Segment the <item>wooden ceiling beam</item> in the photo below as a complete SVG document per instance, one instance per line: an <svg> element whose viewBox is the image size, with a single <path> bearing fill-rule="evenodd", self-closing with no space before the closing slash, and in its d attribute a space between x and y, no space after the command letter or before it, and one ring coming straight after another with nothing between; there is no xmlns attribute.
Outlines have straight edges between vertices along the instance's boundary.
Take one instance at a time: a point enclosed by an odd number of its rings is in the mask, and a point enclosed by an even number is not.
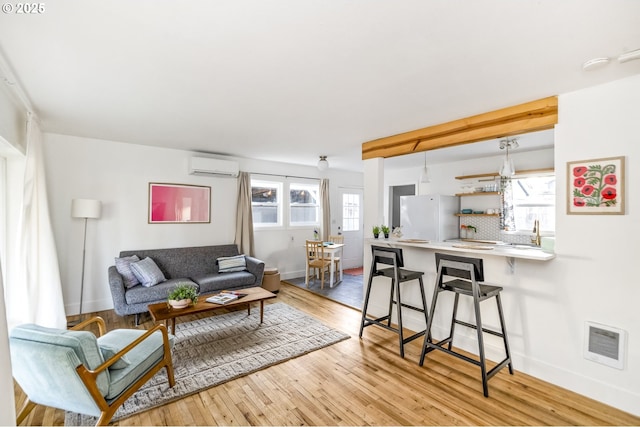
<svg viewBox="0 0 640 427"><path fill-rule="evenodd" d="M441 148L516 135L529 132L551 129L557 124L558 110L558 102L556 96L546 98L449 122L370 141L362 144L362 160L381 157L385 158L421 152Z"/></svg>

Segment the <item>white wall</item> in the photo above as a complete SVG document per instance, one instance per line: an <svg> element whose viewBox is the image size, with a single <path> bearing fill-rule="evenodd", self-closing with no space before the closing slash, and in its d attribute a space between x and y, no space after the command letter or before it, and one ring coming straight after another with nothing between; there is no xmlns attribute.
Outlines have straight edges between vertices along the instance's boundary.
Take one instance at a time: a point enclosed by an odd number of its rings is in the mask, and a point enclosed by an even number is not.
<svg viewBox="0 0 640 427"><path fill-rule="evenodd" d="M107 269L121 250L194 246L233 243L235 234L237 187L237 179L228 178L193 176L188 174L188 162L193 152L54 134L45 134L44 152L52 221L57 246L67 314L78 312L81 269L83 220L70 218L71 199L76 198L88 198L101 200L103 204L102 218L88 222L83 312L113 308L107 277ZM147 224L148 182L155 182L206 185L212 188L211 224ZM265 232L257 231L255 235L256 255L269 265L279 267L283 278L304 270L303 240L312 236L312 229L280 230ZM243 171L262 173L281 174L318 178L320 174L316 168L237 158ZM328 173L332 203L337 202L337 188L341 185L362 185L362 174L334 171L330 169Z"/></svg>
<svg viewBox="0 0 640 427"><path fill-rule="evenodd" d="M0 425L15 425L15 404L8 336L8 326L7 322L3 280L7 261L9 257L7 250L10 238L8 225L16 213L16 209L12 209L13 203L20 195L14 188L6 186L9 178L16 176L15 164L19 163L24 166L23 153L26 119L26 109L20 107L13 96L8 93L4 85L0 85L0 136L0 155L2 163L0 171L3 175L0 179L0 185L4 186L0 191L2 193L0 209L2 221L0 225L1 241L7 245L0 245L0 263L2 267L0 271L0 389L5 398L0 399Z"/></svg>
<svg viewBox="0 0 640 427"><path fill-rule="evenodd" d="M556 128L554 161L557 179L556 259L547 262L517 261L514 275L509 271L505 261L487 255L487 280L500 282L504 287L504 302L512 350L518 370L601 401L640 416L640 324L637 313L640 290L636 268L637 256L636 242L640 236L640 201L635 197L640 165L640 143L636 125L640 122L640 75L634 77L559 96L559 123ZM566 215L566 163L570 161L626 155L627 215L601 215L595 216ZM628 333L625 368L620 370L583 359L583 333L585 321L592 321L623 329ZM409 258L407 265L421 268L429 274L427 284L433 281L432 257L423 259ZM374 300L373 314L382 314L387 309L381 292ZM407 327L417 330L425 328L417 316L409 316ZM379 182L379 177L370 174L371 169L365 167L365 184ZM366 211L365 220L377 216L381 213ZM436 326L443 327L443 319L435 318ZM458 174L448 167L440 173ZM485 168L479 166L479 170L464 173L486 172ZM365 268L370 258L365 255Z"/></svg>

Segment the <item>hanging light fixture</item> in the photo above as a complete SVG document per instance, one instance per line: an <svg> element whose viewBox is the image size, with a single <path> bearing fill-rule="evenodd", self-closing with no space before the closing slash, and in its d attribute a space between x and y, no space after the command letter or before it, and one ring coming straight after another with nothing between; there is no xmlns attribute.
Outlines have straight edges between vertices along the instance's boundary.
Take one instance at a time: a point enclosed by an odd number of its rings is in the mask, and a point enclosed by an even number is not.
<svg viewBox="0 0 640 427"><path fill-rule="evenodd" d="M329 164L327 160L327 156L323 155L321 155L317 165L318 170L323 171L324 171L329 168Z"/></svg>
<svg viewBox="0 0 640 427"><path fill-rule="evenodd" d="M430 181L430 176L429 171L427 165L427 155L425 151L425 155L424 166L420 176L420 182L423 183L429 183Z"/></svg>
<svg viewBox="0 0 640 427"><path fill-rule="evenodd" d="M499 149L506 149L506 154L501 167L499 173L501 177L512 177L515 173L515 168L513 163L513 159L509 155L509 150L517 148L519 145L516 138L506 138L500 141Z"/></svg>

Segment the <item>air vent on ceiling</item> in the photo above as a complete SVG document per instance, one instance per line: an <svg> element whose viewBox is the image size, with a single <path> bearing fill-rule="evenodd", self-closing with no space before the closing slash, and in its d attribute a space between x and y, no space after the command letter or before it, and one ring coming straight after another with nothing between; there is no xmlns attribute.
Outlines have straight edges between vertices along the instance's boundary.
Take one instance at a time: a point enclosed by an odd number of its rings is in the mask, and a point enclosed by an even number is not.
<svg viewBox="0 0 640 427"><path fill-rule="evenodd" d="M202 157L191 157L189 168L189 173L193 175L208 176L237 177L239 173L239 164L234 161Z"/></svg>

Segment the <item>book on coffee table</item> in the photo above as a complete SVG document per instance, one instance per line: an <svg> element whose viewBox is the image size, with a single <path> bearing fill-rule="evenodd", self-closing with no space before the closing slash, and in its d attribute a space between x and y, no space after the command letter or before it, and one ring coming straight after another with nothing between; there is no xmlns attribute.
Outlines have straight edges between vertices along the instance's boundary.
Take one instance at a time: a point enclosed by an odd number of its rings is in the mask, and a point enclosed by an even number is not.
<svg viewBox="0 0 640 427"><path fill-rule="evenodd" d="M238 295L233 294L229 293L219 293L221 294L214 295L207 298L206 299L207 302L218 304L225 304L235 300L238 299Z"/></svg>

